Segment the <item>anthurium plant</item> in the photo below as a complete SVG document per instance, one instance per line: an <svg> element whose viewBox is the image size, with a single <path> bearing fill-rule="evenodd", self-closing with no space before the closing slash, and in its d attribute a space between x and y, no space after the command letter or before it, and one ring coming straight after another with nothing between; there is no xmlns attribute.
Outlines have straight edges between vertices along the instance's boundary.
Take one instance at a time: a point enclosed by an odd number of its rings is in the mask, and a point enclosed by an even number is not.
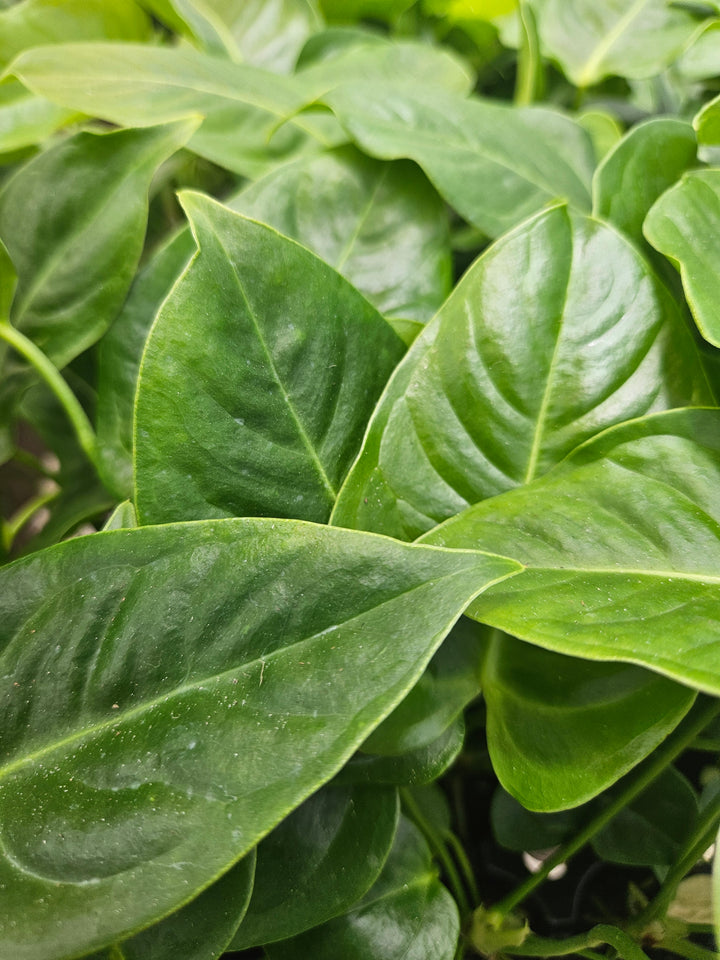
<svg viewBox="0 0 720 960"><path fill-rule="evenodd" d="M457 960L474 957L717 958L720 874L711 872L720 808L720 6L712 2L572 0L0 0L0 473L3 515L0 554L0 960L309 960Z"/></svg>

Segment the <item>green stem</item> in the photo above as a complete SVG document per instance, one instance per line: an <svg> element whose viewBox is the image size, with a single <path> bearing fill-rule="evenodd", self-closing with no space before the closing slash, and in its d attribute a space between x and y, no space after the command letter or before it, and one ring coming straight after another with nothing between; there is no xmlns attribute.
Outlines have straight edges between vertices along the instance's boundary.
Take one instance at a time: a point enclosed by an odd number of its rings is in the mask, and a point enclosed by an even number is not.
<svg viewBox="0 0 720 960"><path fill-rule="evenodd" d="M720 703L715 699L701 696L682 722L636 773L629 775L625 789L618 793L611 803L588 822L586 826L571 840L560 847L544 861L537 873L531 875L492 909L495 914L503 916L509 913L546 880L549 874L556 866L567 861L578 852L615 816L649 786L670 763L691 744L698 734L720 710Z"/></svg>
<svg viewBox="0 0 720 960"><path fill-rule="evenodd" d="M688 960L717 960L718 954L714 951L680 938L665 938L659 945L662 949L675 954Z"/></svg>
<svg viewBox="0 0 720 960"><path fill-rule="evenodd" d="M50 470L42 463L38 457L26 450L18 447L12 457L12 461L25 468L30 469L48 479L55 480L57 474Z"/></svg>
<svg viewBox="0 0 720 960"><path fill-rule="evenodd" d="M463 875L472 899L474 903L479 903L480 896L473 871L464 849L458 837L452 831L443 832L443 838L452 848L455 858L459 865Z"/></svg>
<svg viewBox="0 0 720 960"><path fill-rule="evenodd" d="M25 504L8 520L3 524L2 535L3 545L6 551L10 551L15 539L20 531L36 512L59 495L58 489L40 494Z"/></svg>
<svg viewBox="0 0 720 960"><path fill-rule="evenodd" d="M422 832L442 866L457 902L461 917L463 919L470 913L470 906L458 871L441 837L425 817L408 789L402 787L400 791L403 805L411 818Z"/></svg>
<svg viewBox="0 0 720 960"><path fill-rule="evenodd" d="M43 352L29 339L5 321L0 321L0 338L6 342L29 362L50 388L62 406L75 431L80 446L93 465L97 463L96 438L92 425L79 402L57 369Z"/></svg>
<svg viewBox="0 0 720 960"><path fill-rule="evenodd" d="M537 31L533 12L526 0L519 0L519 17L522 34L518 58L514 102L516 106L529 106L537 99L541 89L541 61Z"/></svg>
<svg viewBox="0 0 720 960"><path fill-rule="evenodd" d="M626 933L613 925L599 924L586 933L563 939L546 938L533 935L528 936L522 945L510 948L507 952L515 956L548 957L548 958L565 956L606 944L611 945L624 960L648 960L647 956L637 943Z"/></svg>

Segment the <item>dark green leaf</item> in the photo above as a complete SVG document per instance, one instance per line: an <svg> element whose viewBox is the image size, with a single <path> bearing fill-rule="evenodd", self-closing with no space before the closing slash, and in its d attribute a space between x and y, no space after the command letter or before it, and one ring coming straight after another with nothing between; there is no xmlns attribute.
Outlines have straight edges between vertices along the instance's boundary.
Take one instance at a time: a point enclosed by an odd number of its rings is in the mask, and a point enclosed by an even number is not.
<svg viewBox="0 0 720 960"><path fill-rule="evenodd" d="M391 848L397 827L399 812L397 792L389 788L369 786L338 786L330 784L308 799L260 843L253 893L248 911L229 949L238 950L295 936L344 912L366 893L378 877Z"/></svg>
<svg viewBox="0 0 720 960"><path fill-rule="evenodd" d="M588 134L562 113L539 107L515 108L491 100L466 99L430 85L406 84L384 85L369 83L361 85L344 84L323 98L350 134L369 154L384 159L410 158L416 161L448 202L489 236L498 236L551 201L566 199L583 210L590 206L589 186L593 163L593 150Z"/></svg>
<svg viewBox="0 0 720 960"><path fill-rule="evenodd" d="M698 353L672 299L634 247L610 227L557 206L531 219L492 246L467 272L433 322L420 335L390 380L370 423L361 452L340 493L331 520L337 525L369 529L410 540L471 504L539 477L581 442L613 423L672 406L713 400L698 361Z"/></svg>
<svg viewBox="0 0 720 960"><path fill-rule="evenodd" d="M201 251L164 304L146 348L137 394L135 455L137 507L142 522L239 515L282 516L327 521L340 484L361 443L362 433L386 380L403 351L403 345L382 317L337 273L304 248L265 226L240 216L203 195L185 193L182 198Z"/></svg>
<svg viewBox="0 0 720 960"><path fill-rule="evenodd" d="M265 947L269 960L337 960L366 960L380 957L387 960L453 960L459 933L459 919L456 905L436 876L427 845L416 827L403 817L398 828L395 843L380 877L364 898L345 914L298 937Z"/></svg>
<svg viewBox="0 0 720 960"><path fill-rule="evenodd" d="M720 412L715 410L681 410L644 418L609 430L582 447L544 479L475 506L431 533L424 540L441 545L501 552L529 565L515 580L517 588L499 589L471 606L470 613L478 619L544 647L582 658L636 663L711 694L720 693L720 608L717 600L720 577Z"/></svg>
<svg viewBox="0 0 720 960"><path fill-rule="evenodd" d="M24 960L53 960L77 955L125 938L176 910L244 855L290 811L338 771L363 740L408 692L462 609L479 589L517 569L511 562L474 553L450 552L398 544L384 538L292 521L254 519L217 521L112 531L70 541L0 569L3 697L0 820L2 825L0 952Z"/></svg>

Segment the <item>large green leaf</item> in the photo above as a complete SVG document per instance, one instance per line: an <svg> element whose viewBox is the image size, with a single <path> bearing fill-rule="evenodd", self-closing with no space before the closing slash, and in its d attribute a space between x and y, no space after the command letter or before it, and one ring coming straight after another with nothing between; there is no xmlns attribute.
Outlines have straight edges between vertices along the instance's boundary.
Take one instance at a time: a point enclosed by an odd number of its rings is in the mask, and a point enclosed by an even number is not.
<svg viewBox="0 0 720 960"><path fill-rule="evenodd" d="M614 428L579 449L546 478L468 509L425 537L426 542L501 552L529 566L511 585L472 605L469 612L476 618L548 649L589 659L637 663L700 690L720 694L720 605L717 598L720 579L720 412L716 410L682 410L648 417Z"/></svg>
<svg viewBox="0 0 720 960"><path fill-rule="evenodd" d="M648 214L644 228L647 239L657 250L671 259L680 269L684 290L693 315L702 334L712 344L720 347L720 320L717 307L720 294L720 240L717 235L720 224L720 169L705 169L686 173L679 182L660 197Z"/></svg>
<svg viewBox="0 0 720 960"><path fill-rule="evenodd" d="M366 893L378 877L390 851L398 824L399 806L396 789L369 786L339 786L330 784L311 797L279 825L259 846L254 888L249 908L229 949L238 950L295 936L344 912Z"/></svg>
<svg viewBox="0 0 720 960"><path fill-rule="evenodd" d="M359 447L363 431L384 384L404 350L401 341L374 308L337 273L304 248L266 226L246 219L198 193L181 195L201 250L162 308L146 348L137 393L135 454L137 507L142 522L239 515L281 516L326 521L339 486Z"/></svg>
<svg viewBox="0 0 720 960"><path fill-rule="evenodd" d="M248 851L285 816L338 771L367 735L404 697L463 608L478 591L518 569L513 562L476 553L441 551L295 521L243 519L111 531L73 540L0 569L0 672L7 680L2 697L2 756L0 760L0 953L22 960L52 960L79 955L129 936L182 906Z"/></svg>
<svg viewBox="0 0 720 960"><path fill-rule="evenodd" d="M558 206L533 218L493 245L467 272L433 322L420 335L392 377L373 416L359 456L340 493L331 520L337 525L369 529L410 540L470 505L542 475L581 442L614 423L671 406L709 401L713 398L700 370L697 352L673 301L633 245L608 226Z"/></svg>
<svg viewBox="0 0 720 960"><path fill-rule="evenodd" d="M459 933L459 918L456 904L438 880L432 863L429 849L418 829L405 818L401 818L395 842L382 874L364 898L345 914L296 938L267 946L266 952L270 960L307 960L310 956L316 960L367 960L372 957L389 960L453 960Z"/></svg>
<svg viewBox="0 0 720 960"><path fill-rule="evenodd" d="M392 86L369 83L364 85L346 84L332 91L324 98L343 125L364 150L382 159L411 158L418 163L441 193L458 212L490 236L498 236L551 201L566 199L583 210L590 207L589 186L593 165L593 149L588 133L563 114L546 108L517 108L488 100L468 99L438 89L436 85L396 84Z"/></svg>
<svg viewBox="0 0 720 960"><path fill-rule="evenodd" d="M187 905L158 923L127 940L91 956L87 960L179 960L216 960L227 948L245 913L252 893L255 867L255 854L253 850L239 863Z"/></svg>
<svg viewBox="0 0 720 960"><path fill-rule="evenodd" d="M53 132L67 123L74 117L73 113L31 93L16 80L9 78L0 83L0 156L24 150L46 140Z"/></svg>
<svg viewBox="0 0 720 960"><path fill-rule="evenodd" d="M193 114L205 118L188 146L197 153L244 176L257 177L292 154L342 142L344 137L331 116L315 112L298 114L301 108L343 81L352 80L359 85L376 76L387 82L408 75L422 82L433 76L438 84L463 92L470 81L466 68L454 56L432 47L410 42L403 44L359 45L327 64L321 63L293 77L283 77L252 65L236 63L187 48L162 48L136 44L66 44L29 50L14 61L10 69L28 88L58 104L125 126L153 125Z"/></svg>
<svg viewBox="0 0 720 960"><path fill-rule="evenodd" d="M141 41L149 39L152 33L150 19L133 0L62 0L62 4L54 0L23 0L0 13L0 68L4 67L16 55L28 48L67 41L117 40L131 41Z"/></svg>
<svg viewBox="0 0 720 960"><path fill-rule="evenodd" d="M315 157L302 158L262 178L229 202L232 209L272 225L276 230L301 242L351 281L385 316L426 321L436 312L452 288L448 225L444 205L417 166L409 162L385 163L368 158L350 146Z"/></svg>
<svg viewBox="0 0 720 960"><path fill-rule="evenodd" d="M696 30L697 22L691 12L665 0L602 0L601 4L594 0L530 0L536 16L543 52L557 61L568 77L579 87L593 86L607 76L615 74L634 79L653 76L659 73L679 55Z"/></svg>
<svg viewBox="0 0 720 960"><path fill-rule="evenodd" d="M497 633L493 639L483 672L483 691L487 706L487 739L493 766L503 786L528 809L548 811L579 805L599 793L647 756L680 721L694 701L693 691L649 671L623 663L598 663L553 653L526 644L510 636Z"/></svg>
<svg viewBox="0 0 720 960"><path fill-rule="evenodd" d="M148 189L157 167L188 140L197 124L192 120L157 127L98 134L85 131L57 144L22 166L0 193L0 233L17 270L19 281L11 315L12 323L34 341L60 367L97 340L117 314L130 286L141 252L147 223Z"/></svg>
<svg viewBox="0 0 720 960"><path fill-rule="evenodd" d="M609 221L636 242L643 240L643 222L652 205L663 192L673 185L687 169L695 164L697 146L694 130L689 123L670 118L656 118L633 127L604 159L595 174L593 182L594 214Z"/></svg>

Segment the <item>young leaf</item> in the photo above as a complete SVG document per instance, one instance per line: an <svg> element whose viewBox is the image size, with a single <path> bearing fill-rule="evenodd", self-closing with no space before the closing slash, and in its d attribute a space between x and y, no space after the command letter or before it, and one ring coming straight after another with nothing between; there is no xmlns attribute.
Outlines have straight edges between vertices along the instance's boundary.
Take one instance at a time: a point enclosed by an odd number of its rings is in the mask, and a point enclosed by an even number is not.
<svg viewBox="0 0 720 960"><path fill-rule="evenodd" d="M250 907L228 949L239 950L295 936L344 912L363 896L377 879L390 851L398 825L399 809L397 791L390 788L363 786L341 786L330 784L311 797L279 825L258 847L258 862Z"/></svg>
<svg viewBox="0 0 720 960"><path fill-rule="evenodd" d="M492 237L498 236L550 202L565 199L582 209L590 208L589 187L593 164L593 150L588 134L568 117L546 108L516 108L489 100L467 99L438 89L436 85L400 84L344 84L323 97L352 137L371 155L384 159L411 158L419 164L443 196L463 216Z"/></svg>
<svg viewBox="0 0 720 960"><path fill-rule="evenodd" d="M185 121L158 127L98 134L83 132L59 143L28 162L5 184L0 195L0 232L20 278L11 313L12 323L39 346L60 368L98 339L116 315L126 295L139 260L147 224L148 188L157 167L187 141L198 121Z"/></svg>
<svg viewBox="0 0 720 960"><path fill-rule="evenodd" d="M703 169L686 173L678 183L662 195L650 210L644 225L644 232L649 242L660 252L672 260L680 269L685 294L700 331L707 340L715 346L720 346L720 319L717 308L720 286L718 227L720 223L720 169Z"/></svg>
<svg viewBox="0 0 720 960"><path fill-rule="evenodd" d="M483 688L487 709L487 740L493 767L505 789L529 809L537 811L556 811L579 805L601 792L653 751L682 718L695 700L694 692L655 673L624 663L599 663L561 655L525 644L511 636L495 634L483 670ZM538 848L552 844L537 843Z"/></svg>
<svg viewBox="0 0 720 960"><path fill-rule="evenodd" d="M591 0L573 0L572 4L560 0L530 0L536 14L543 52L557 61L570 80L578 87L594 86L607 76L614 75L635 79L657 75L679 55L695 31L697 23L691 12L664 0L634 0L629 4L623 0L603 0L602 4Z"/></svg>
<svg viewBox="0 0 720 960"><path fill-rule="evenodd" d="M76 956L127 937L178 909L228 868L343 765L369 733L408 692L460 612L480 589L518 569L514 562L470 552L451 552L395 543L385 538L297 522L253 519L193 523L107 532L73 540L0 569L1 675L8 679L2 696L0 952L26 960L52 960Z"/></svg>
<svg viewBox="0 0 720 960"><path fill-rule="evenodd" d="M633 246L608 226L557 206L529 220L494 244L468 271L432 323L420 335L392 377L371 420L361 452L341 490L331 520L337 525L369 529L410 540L470 505L542 475L581 442L614 423L672 406L713 400L698 361L698 353L672 299Z"/></svg>
<svg viewBox="0 0 720 960"><path fill-rule="evenodd" d="M720 609L717 598L720 575L720 413L716 410L681 410L640 419L609 430L583 446L543 480L476 505L430 533L422 540L447 546L501 551L528 566L515 580L516 587L501 588L471 606L469 613L478 619L544 647L582 658L637 663L709 694L720 694Z"/></svg>
<svg viewBox="0 0 720 960"><path fill-rule="evenodd" d="M244 218L202 195L186 193L181 197L200 248L198 255L166 301L147 344L137 393L135 450L137 507L141 523L235 515L294 517L326 521L341 482L360 444L363 430L389 374L403 353L403 345L383 318L341 276L301 246L261 224Z"/></svg>
<svg viewBox="0 0 720 960"><path fill-rule="evenodd" d="M400 822L393 848L380 877L364 898L345 914L296 938L269 945L265 949L269 960L335 960L340 956L347 960L366 960L370 957L381 957L385 960L453 960L459 933L457 905L437 879L427 844L415 826L403 817Z"/></svg>
<svg viewBox="0 0 720 960"><path fill-rule="evenodd" d="M697 144L693 128L686 122L671 118L660 118L650 120L632 128L603 161L596 171L593 181L593 212L595 216L606 219L636 242L643 241L643 222L652 205L662 193L673 185L687 169L696 163Z"/></svg>

